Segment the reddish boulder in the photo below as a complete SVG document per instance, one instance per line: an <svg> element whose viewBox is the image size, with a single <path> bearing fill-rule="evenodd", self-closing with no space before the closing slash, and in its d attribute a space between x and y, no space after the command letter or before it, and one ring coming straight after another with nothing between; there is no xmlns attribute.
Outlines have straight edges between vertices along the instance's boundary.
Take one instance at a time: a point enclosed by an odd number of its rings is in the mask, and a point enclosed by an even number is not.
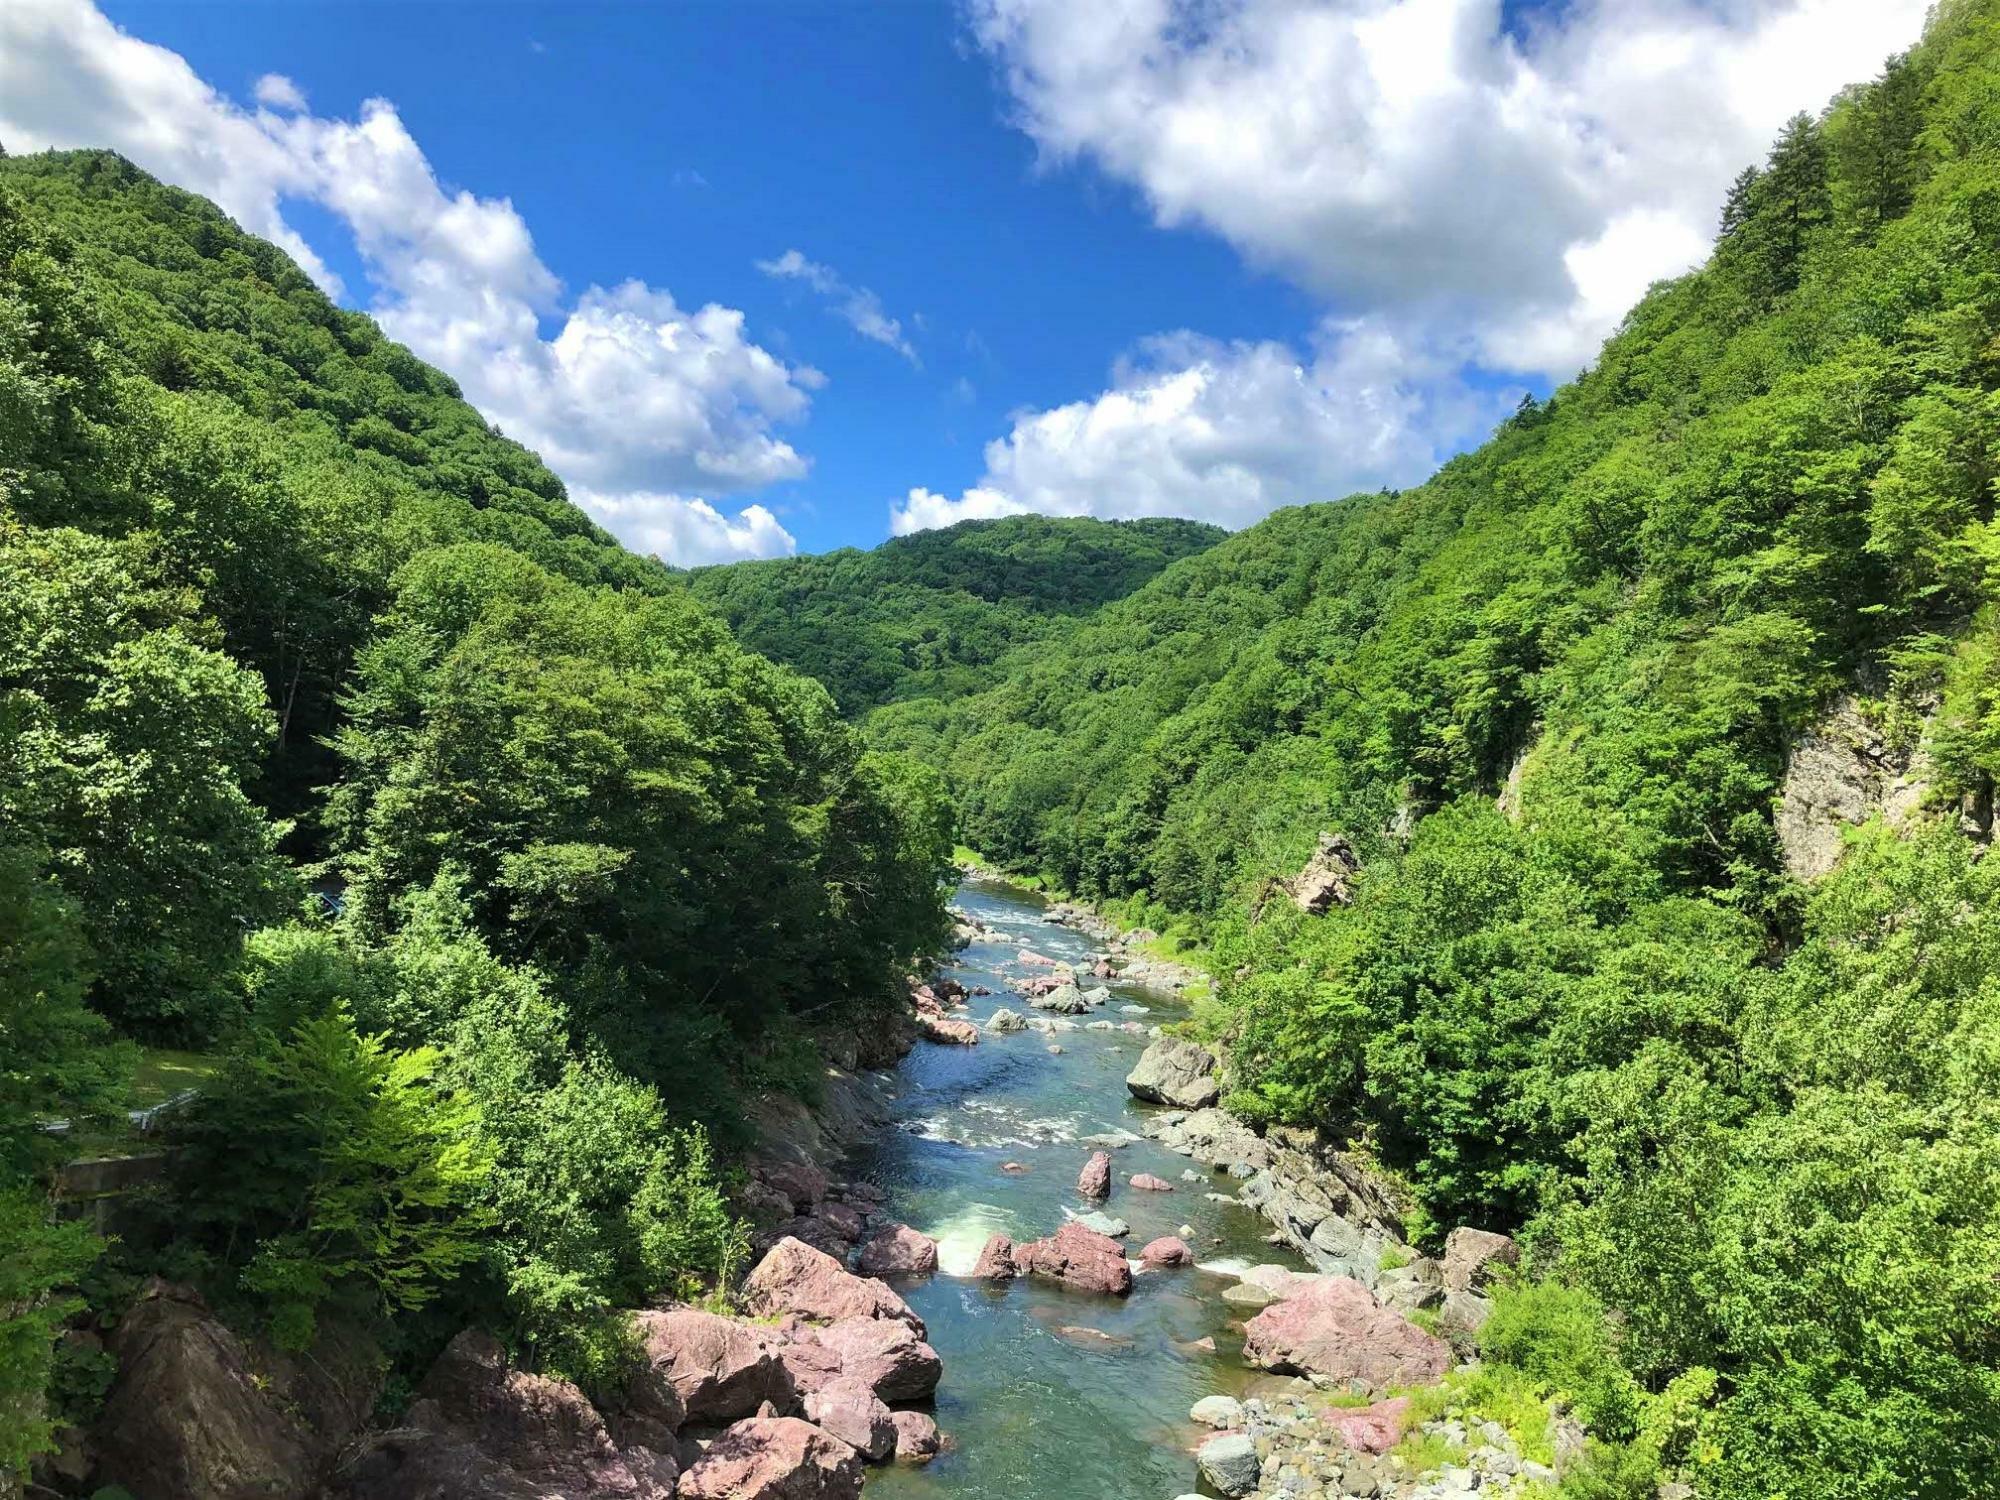
<svg viewBox="0 0 2000 1500"><path fill-rule="evenodd" d="M870 1462L884 1462L895 1452L896 1432L889 1410L868 1383L855 1376L842 1376L805 1399L805 1417L829 1434L848 1444Z"/></svg>
<svg viewBox="0 0 2000 1500"><path fill-rule="evenodd" d="M801 1215L826 1196L828 1182L825 1173L808 1161L771 1158L751 1163L750 1174L768 1187L786 1195Z"/></svg>
<svg viewBox="0 0 2000 1500"><path fill-rule="evenodd" d="M1055 967L1056 960L1028 949L1020 949L1018 955L1018 959L1022 964L1039 967Z"/></svg>
<svg viewBox="0 0 2000 1500"><path fill-rule="evenodd" d="M634 1324L651 1370L664 1378L683 1406L686 1419L709 1425L727 1423L753 1414L766 1400L783 1409L793 1406L796 1391L781 1355L782 1347L767 1331L693 1308L679 1307L635 1313Z"/></svg>
<svg viewBox="0 0 2000 1500"><path fill-rule="evenodd" d="M927 1399L935 1390L942 1374L942 1363L935 1350L904 1325L891 1320L855 1318L818 1330L817 1337L822 1345L840 1358L842 1375L856 1377L867 1383L885 1403Z"/></svg>
<svg viewBox="0 0 2000 1500"><path fill-rule="evenodd" d="M777 1352L796 1392L802 1397L821 1389L842 1375L842 1361L837 1351L828 1348L819 1341L816 1328L802 1327L784 1334Z"/></svg>
<svg viewBox="0 0 2000 1500"><path fill-rule="evenodd" d="M975 1023L962 1019L926 1015L919 1018L919 1029L925 1038L937 1044L971 1046L978 1045L979 1031Z"/></svg>
<svg viewBox="0 0 2000 1500"><path fill-rule="evenodd" d="M511 1368L502 1345L488 1334L467 1330L456 1337L433 1365L404 1421L410 1426L446 1433L467 1443L514 1475L577 1495L649 1497L662 1494L650 1462L638 1471L613 1441L601 1416L577 1388L568 1382Z"/></svg>
<svg viewBox="0 0 2000 1500"><path fill-rule="evenodd" d="M879 1281L851 1274L835 1258L792 1237L779 1241L745 1280L742 1294L745 1307L752 1313L773 1316L792 1313L809 1322L832 1323L855 1317L893 1319L906 1324L921 1337L924 1331L922 1322L896 1294Z"/></svg>
<svg viewBox="0 0 2000 1500"><path fill-rule="evenodd" d="M935 1272L938 1265L937 1244L930 1237L903 1224L890 1224L878 1231L862 1248L857 1261L857 1268L864 1276L923 1275Z"/></svg>
<svg viewBox="0 0 2000 1500"><path fill-rule="evenodd" d="M1302 1374L1337 1386L1352 1383L1375 1388L1434 1383L1452 1364L1450 1346L1383 1305L1360 1283L1348 1277L1327 1277L1310 1282L1294 1294L1263 1309L1246 1324L1245 1361L1281 1373Z"/></svg>
<svg viewBox="0 0 2000 1500"><path fill-rule="evenodd" d="M1080 1290L1115 1295L1130 1293L1132 1272L1117 1241L1074 1221L1065 1224L1053 1236L1017 1247L1012 1258L1016 1266L1027 1273L1053 1279Z"/></svg>
<svg viewBox="0 0 2000 1500"><path fill-rule="evenodd" d="M1080 1173L1077 1183L1078 1190L1084 1197L1094 1200L1103 1200L1109 1196L1111 1177L1111 1160L1108 1153L1100 1150L1092 1153Z"/></svg>
<svg viewBox="0 0 2000 1500"><path fill-rule="evenodd" d="M1158 1268L1190 1266L1194 1264L1194 1255L1184 1241L1174 1236L1166 1236L1148 1242L1140 1252L1140 1259L1145 1266Z"/></svg>
<svg viewBox="0 0 2000 1500"><path fill-rule="evenodd" d="M1154 1192L1174 1192L1174 1185L1159 1177L1151 1174L1139 1173L1132 1175L1129 1179L1130 1186L1135 1189Z"/></svg>
<svg viewBox="0 0 2000 1500"><path fill-rule="evenodd" d="M990 1236L981 1251L971 1273L974 1279L994 1281L1011 1281L1018 1272L1013 1257L1015 1248L1009 1237L997 1233Z"/></svg>
<svg viewBox="0 0 2000 1500"><path fill-rule="evenodd" d="M900 1460L921 1464L928 1462L942 1450L942 1437L934 1420L924 1413L906 1410L890 1412L896 1435L895 1457Z"/></svg>
<svg viewBox="0 0 2000 1500"><path fill-rule="evenodd" d="M678 1494L682 1500L858 1500L863 1486L863 1464L857 1451L808 1422L787 1416L742 1420L724 1431L680 1478Z"/></svg>
<svg viewBox="0 0 2000 1500"><path fill-rule="evenodd" d="M1384 1454L1401 1442L1409 1420L1409 1398L1397 1397L1358 1409L1329 1409L1324 1414L1324 1421L1341 1443L1351 1450L1376 1455Z"/></svg>
<svg viewBox="0 0 2000 1500"><path fill-rule="evenodd" d="M857 1209L844 1203L832 1202L823 1202L814 1206L811 1216L825 1223L844 1241L851 1243L859 1240L863 1232L864 1224L862 1215Z"/></svg>

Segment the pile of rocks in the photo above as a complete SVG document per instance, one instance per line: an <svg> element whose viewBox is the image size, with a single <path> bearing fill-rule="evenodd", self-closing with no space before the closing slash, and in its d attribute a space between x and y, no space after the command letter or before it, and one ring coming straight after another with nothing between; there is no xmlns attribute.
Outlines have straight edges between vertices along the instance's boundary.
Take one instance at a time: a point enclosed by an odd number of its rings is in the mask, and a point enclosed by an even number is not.
<svg viewBox="0 0 2000 1500"><path fill-rule="evenodd" d="M1331 1500L1335 1497L1384 1500L1454 1500L1473 1493L1499 1500L1556 1482L1557 1468L1525 1457L1521 1442L1500 1425L1453 1410L1411 1428L1409 1398L1396 1396L1361 1407L1330 1407L1323 1396L1304 1390L1243 1401L1221 1396L1205 1398L1190 1411L1191 1422L1225 1430L1198 1443L1195 1462L1203 1478L1224 1496ZM1442 1446L1450 1456L1420 1469L1402 1444L1413 1431L1434 1441L1425 1445L1432 1453ZM1559 1456L1575 1449L1574 1432L1552 1415L1549 1432Z"/></svg>
<svg viewBox="0 0 2000 1500"><path fill-rule="evenodd" d="M510 1369L497 1343L478 1332L462 1334L441 1359L398 1429L373 1435L341 1465L331 1500L383 1500L420 1493L441 1500L487 1496L631 1497L635 1500L853 1500L861 1491L864 1465L898 1457L924 1462L941 1448L935 1421L911 1404L929 1402L941 1374L941 1361L924 1339L924 1325L895 1292L794 1238L775 1245L744 1283L743 1304L761 1323L678 1305L632 1315L645 1360L615 1408L600 1414L572 1385Z"/></svg>

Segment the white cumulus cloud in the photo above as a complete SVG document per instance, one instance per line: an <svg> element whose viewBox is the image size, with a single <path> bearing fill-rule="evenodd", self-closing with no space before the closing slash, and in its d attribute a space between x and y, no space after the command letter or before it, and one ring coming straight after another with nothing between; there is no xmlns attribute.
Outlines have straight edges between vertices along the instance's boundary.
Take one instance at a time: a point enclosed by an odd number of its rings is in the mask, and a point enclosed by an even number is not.
<svg viewBox="0 0 2000 1500"><path fill-rule="evenodd" d="M1184 332L1153 339L1115 370L1110 388L1090 399L1017 415L1009 433L986 446L981 482L954 500L920 487L891 509L897 535L964 520L1027 512L1116 518L1169 514L1240 528L1278 507L1418 481L1453 451L1486 432L1520 394L1468 384L1459 373L1462 351L1427 347L1379 322L1348 320L1324 324L1308 354L1277 342L1224 342Z"/></svg>
<svg viewBox="0 0 2000 1500"><path fill-rule="evenodd" d="M776 279L800 281L825 298L836 314L865 338L887 346L914 364L921 363L915 349L905 335L900 320L887 315L877 294L868 288L851 285L830 266L810 260L794 247L775 259L755 261L758 270Z"/></svg>
<svg viewBox="0 0 2000 1500"><path fill-rule="evenodd" d="M353 120L311 115L296 84L274 73L257 81L255 112L232 103L203 81L179 55L124 33L85 0L16 0L0 8L0 137L11 151L84 146L113 148L163 179L214 199L247 229L281 244L330 293L342 284L284 218L286 200L312 201L338 214L351 232L373 287L372 311L390 334L454 375L475 405L510 434L540 450L589 508L625 540L679 563L787 553L795 544L767 508L753 505L730 520L687 490L734 493L805 475L808 463L775 429L804 415L821 376L806 366L788 366L749 339L741 312L715 305L683 309L667 291L633 281L567 298L510 201L446 189L390 102L371 99ZM559 325L550 339L539 332L545 316Z"/></svg>
<svg viewBox="0 0 2000 1500"><path fill-rule="evenodd" d="M1541 8L1510 32L1497 0L970 0L972 33L995 61L1018 123L1054 161L1084 159L1139 190L1162 226L1202 226L1348 311L1419 317L1475 335L1477 355L1492 366L1564 376L1575 372L1651 280L1687 269L1705 255L1724 190L1739 168L1761 158L1786 116L1819 109L1839 86L1874 75L1886 56L1916 40L1929 0L1577 0Z"/></svg>

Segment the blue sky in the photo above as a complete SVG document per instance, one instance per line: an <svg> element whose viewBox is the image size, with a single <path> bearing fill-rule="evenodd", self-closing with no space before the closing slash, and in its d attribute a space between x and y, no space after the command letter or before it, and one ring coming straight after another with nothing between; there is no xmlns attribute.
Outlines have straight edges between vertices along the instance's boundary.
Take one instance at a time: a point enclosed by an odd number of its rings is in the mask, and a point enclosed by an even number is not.
<svg viewBox="0 0 2000 1500"><path fill-rule="evenodd" d="M110 144L291 245L331 289L456 375L483 410L546 454L585 502L633 544L683 562L875 542L897 529L1001 512L1187 514L1240 526L1276 505L1419 479L1518 399L1576 370L1645 281L1698 260L1723 187L1782 121L1915 37L1921 0L1577 0L1542 8L1488 0L1222 0L1192 29L1173 0L969 0L963 4L196 4L18 0L0 20L0 141L22 146Z"/></svg>

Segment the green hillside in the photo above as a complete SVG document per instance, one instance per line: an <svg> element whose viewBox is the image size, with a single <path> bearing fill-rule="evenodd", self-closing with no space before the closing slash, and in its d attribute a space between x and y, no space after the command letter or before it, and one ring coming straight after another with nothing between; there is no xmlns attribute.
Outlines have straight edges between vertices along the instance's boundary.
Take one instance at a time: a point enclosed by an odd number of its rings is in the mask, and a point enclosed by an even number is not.
<svg viewBox="0 0 2000 1500"><path fill-rule="evenodd" d="M1236 1110L1343 1131L1411 1184L1433 1226L1473 1222L1527 1233L1544 1287L1616 1310L1616 1378L1599 1365L1580 1401L1595 1429L1631 1439L1632 1476L1681 1464L1704 1496L1971 1496L2000 1474L2000 888L1982 842L1995 772L2000 610L1992 525L2000 445L2000 5L1942 5L1923 44L1815 119L1797 118L1733 192L1708 266L1649 292L1589 371L1416 489L1285 511L1173 567L973 697L879 709L870 733L927 756L951 776L966 843L1209 950L1222 985L1205 1024L1229 1049ZM1789 875L1773 823L1790 746L1841 691L1857 691L1890 751L1924 746L1930 815L1904 836L1862 829L1836 874L1812 887ZM1322 829L1347 833L1364 858L1354 904L1310 917L1269 884L1300 869Z"/></svg>
<svg viewBox="0 0 2000 1500"><path fill-rule="evenodd" d="M742 1086L813 1087L819 1069L800 1017L861 1019L895 1003L904 966L941 940L949 823L934 776L865 748L819 685L746 651L657 564L628 555L578 511L540 461L486 425L444 377L320 294L282 253L108 153L0 159L0 1471L38 1449L90 1371L57 1370L55 1412L41 1412L54 1330L77 1304L58 1296L105 1245L47 1212L47 1170L123 1127L133 1040L195 1050L201 1097L172 1127L179 1176L158 1224L126 1224L93 1296L164 1266L192 1279L239 1324L302 1348L331 1309L416 1369L455 1326L494 1327L532 1364L613 1379L624 1354L611 1309L713 1285L743 1254L702 1126L734 1131Z"/></svg>
<svg viewBox="0 0 2000 1500"><path fill-rule="evenodd" d="M1009 652L1060 636L1071 620L1130 593L1174 561L1214 545L1225 533L1200 523L1161 518L1116 522L1024 516L993 521L973 521L892 540L870 551L847 549L816 556L734 564L697 570L690 577L693 591L721 613L743 644L822 681L850 715L897 698L950 699L995 681Z"/></svg>

